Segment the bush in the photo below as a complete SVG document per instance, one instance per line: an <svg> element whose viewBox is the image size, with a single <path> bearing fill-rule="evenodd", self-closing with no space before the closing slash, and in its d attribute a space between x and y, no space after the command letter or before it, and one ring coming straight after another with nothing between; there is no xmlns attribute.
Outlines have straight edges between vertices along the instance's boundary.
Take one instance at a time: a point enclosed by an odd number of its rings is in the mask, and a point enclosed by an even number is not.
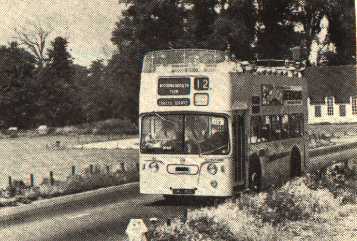
<svg viewBox="0 0 357 241"><path fill-rule="evenodd" d="M93 130L94 134L135 134L138 132L137 127L134 123L127 119L109 119L104 121L95 123L94 126Z"/></svg>

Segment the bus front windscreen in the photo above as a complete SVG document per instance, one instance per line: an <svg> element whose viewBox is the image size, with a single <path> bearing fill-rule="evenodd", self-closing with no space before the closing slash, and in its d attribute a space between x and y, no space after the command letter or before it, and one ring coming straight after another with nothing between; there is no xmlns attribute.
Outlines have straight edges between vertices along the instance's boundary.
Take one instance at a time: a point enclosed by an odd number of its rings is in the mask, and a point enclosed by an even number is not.
<svg viewBox="0 0 357 241"><path fill-rule="evenodd" d="M156 113L143 116L141 123L141 141L140 148L142 153L169 154L217 154L228 154L229 150L229 142L227 118L222 116L214 115L184 114L160 114Z"/></svg>

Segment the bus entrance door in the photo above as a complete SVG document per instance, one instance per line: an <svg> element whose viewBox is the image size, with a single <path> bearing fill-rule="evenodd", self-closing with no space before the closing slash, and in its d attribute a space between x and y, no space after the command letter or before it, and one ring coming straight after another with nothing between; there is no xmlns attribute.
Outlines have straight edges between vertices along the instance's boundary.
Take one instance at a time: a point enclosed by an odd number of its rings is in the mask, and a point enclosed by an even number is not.
<svg viewBox="0 0 357 241"><path fill-rule="evenodd" d="M234 190L236 192L240 190L240 188L244 187L245 175L245 171L246 149L247 143L246 136L246 127L245 116L246 116L244 112L239 112L235 114L233 125L233 142L234 160L234 181L235 185Z"/></svg>

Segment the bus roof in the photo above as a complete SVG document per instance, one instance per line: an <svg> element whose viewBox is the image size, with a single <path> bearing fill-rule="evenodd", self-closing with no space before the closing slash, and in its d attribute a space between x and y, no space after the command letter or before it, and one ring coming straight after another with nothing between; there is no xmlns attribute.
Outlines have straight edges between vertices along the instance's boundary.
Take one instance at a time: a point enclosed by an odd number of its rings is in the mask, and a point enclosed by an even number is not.
<svg viewBox="0 0 357 241"><path fill-rule="evenodd" d="M265 59L256 60L251 62L245 61L232 60L227 52L218 50L200 49L171 49L167 50L150 51L144 56L144 60L142 72L145 73L164 72L168 73L209 72L214 72L218 70L217 68L222 67L229 72L245 72L245 71L261 73L274 73L286 75L293 71L297 75L302 75L297 73L305 69L305 65L299 62L285 60ZM231 69L227 69L227 65L231 66L235 65L235 67Z"/></svg>

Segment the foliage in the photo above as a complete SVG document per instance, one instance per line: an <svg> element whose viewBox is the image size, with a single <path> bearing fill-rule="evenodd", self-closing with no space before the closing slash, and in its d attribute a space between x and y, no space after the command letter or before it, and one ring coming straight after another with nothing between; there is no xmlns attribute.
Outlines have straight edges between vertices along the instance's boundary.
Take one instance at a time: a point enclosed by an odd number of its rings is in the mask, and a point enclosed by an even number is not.
<svg viewBox="0 0 357 241"><path fill-rule="evenodd" d="M31 102L35 95L33 84L33 78L35 67L34 65L35 61L33 56L25 50L19 47L16 42L12 42L9 46L0 46L0 53L0 109L1 107L0 127L9 123L14 126L25 127L30 120L31 116L35 110L35 105Z"/></svg>
<svg viewBox="0 0 357 241"><path fill-rule="evenodd" d="M133 122L137 122L138 109L139 81L144 53L152 50L178 48L201 48L225 50L241 60L251 59L257 56L261 58L288 58L292 47L299 46L302 50L302 59L307 59L309 48L316 39L321 29L320 22L323 17L327 17L330 22L326 39L321 45L328 46L336 51L320 51L319 58L329 65L354 64L356 49L354 30L355 26L354 0L278 0L274 1L264 0L124 0L125 9L114 27L111 40L118 50L107 63L100 59L94 60L89 68L73 64L67 40L58 36L46 50L49 35L52 31L38 24L16 30L18 40L28 48L29 52L14 43L0 47L0 105L2 112L0 127L17 126L21 128L33 128L43 124L56 126L71 125L83 122L90 122L113 118L128 119Z"/></svg>
<svg viewBox="0 0 357 241"><path fill-rule="evenodd" d="M178 220L174 221L171 226L161 225L150 232L151 240L159 241L178 240L262 240L316 240L316 237L331 239L335 233L340 233L343 237L349 229L342 230L346 224L346 216L354 218L353 213L357 212L356 206L347 201L341 193L336 195L334 189L328 188L327 182L324 177L335 183L342 183L331 176L331 171L337 167L331 166L325 175L316 176L313 179L310 175L290 181L280 188L257 194L242 194L240 198L229 200L217 207L208 207L189 211L187 222L183 223ZM356 186L355 178L357 173L348 170L349 176L345 179L353 181ZM347 190L348 185L344 183L340 188ZM357 190L355 185L353 191Z"/></svg>
<svg viewBox="0 0 357 241"><path fill-rule="evenodd" d="M50 184L47 178L38 186L31 187L24 184L24 182L20 180L14 180L12 186L0 191L0 207L9 206L15 206L21 203L26 204L41 198L47 198L78 193L103 187L113 186L136 181L138 180L138 175L137 171L130 169L126 171L118 170L112 170L100 165L96 165L93 169L93 173L90 173L89 168L85 169L82 174L72 175L67 177L67 180L63 181L55 180L54 185Z"/></svg>
<svg viewBox="0 0 357 241"><path fill-rule="evenodd" d="M274 58L278 59L287 58L290 52L290 48L295 46L299 46L301 37L300 34L294 31L294 23L291 18L293 17L291 10L291 1L283 0L270 1L268 0L260 0L259 3L259 19L260 27L257 34L258 39L257 44L257 50L260 56L264 58Z"/></svg>

